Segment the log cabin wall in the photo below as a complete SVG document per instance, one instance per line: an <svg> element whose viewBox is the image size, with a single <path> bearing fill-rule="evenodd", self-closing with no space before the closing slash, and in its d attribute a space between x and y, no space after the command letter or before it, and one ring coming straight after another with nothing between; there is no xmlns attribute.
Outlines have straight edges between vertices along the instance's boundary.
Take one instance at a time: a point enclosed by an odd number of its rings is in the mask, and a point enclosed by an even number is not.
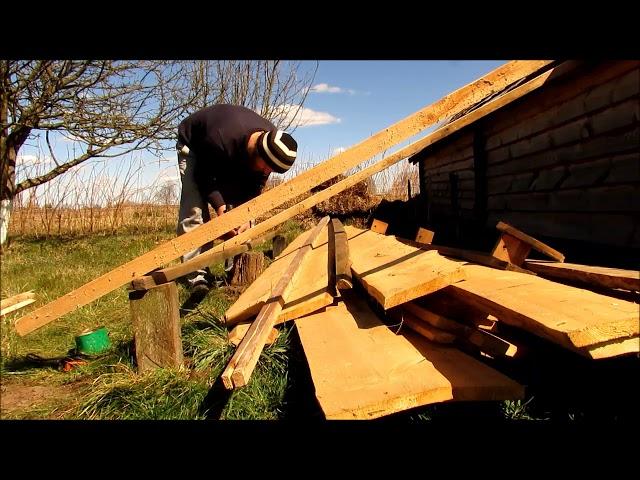
<svg viewBox="0 0 640 480"><path fill-rule="evenodd" d="M500 219L534 236L589 246L640 249L640 62L636 61L589 62L533 93L514 102L415 155L410 161L419 161L422 199L426 223L441 232L441 240L485 249L493 240L490 234Z"/></svg>

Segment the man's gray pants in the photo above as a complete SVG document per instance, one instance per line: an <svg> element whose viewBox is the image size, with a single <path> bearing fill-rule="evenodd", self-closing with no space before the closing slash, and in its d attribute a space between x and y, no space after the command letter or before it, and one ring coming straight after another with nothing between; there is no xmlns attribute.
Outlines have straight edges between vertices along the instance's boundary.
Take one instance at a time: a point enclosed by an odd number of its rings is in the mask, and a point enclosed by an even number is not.
<svg viewBox="0 0 640 480"><path fill-rule="evenodd" d="M178 149L178 162L182 186L180 202L178 223L176 232L178 236L191 231L211 219L207 201L203 198L195 181L194 171L196 159L193 153L186 154ZM206 277L210 277L210 273L206 267L184 276L181 280L193 286L199 283L209 282ZM213 242L208 243L181 256L183 263L212 248ZM225 270L228 274L233 266L233 257L225 260ZM227 205L227 211L232 209L233 205ZM251 220L249 225L254 226L255 222Z"/></svg>
<svg viewBox="0 0 640 480"><path fill-rule="evenodd" d="M178 163L181 181L182 185L180 202L178 223L176 232L178 236L191 231L211 219L207 201L203 198L195 181L195 177L194 172L196 159L193 153L186 154L178 150ZM207 283L208 269L200 269L185 276L181 280L192 286L201 283ZM213 243L208 241L208 243L185 254L181 257L184 263L212 247Z"/></svg>

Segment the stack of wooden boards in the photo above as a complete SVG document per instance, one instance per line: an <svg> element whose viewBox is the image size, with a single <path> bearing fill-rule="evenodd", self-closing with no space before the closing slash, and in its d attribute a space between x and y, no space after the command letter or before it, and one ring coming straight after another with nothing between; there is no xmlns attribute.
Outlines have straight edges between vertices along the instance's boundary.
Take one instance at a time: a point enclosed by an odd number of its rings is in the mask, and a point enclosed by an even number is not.
<svg viewBox="0 0 640 480"><path fill-rule="evenodd" d="M509 358L523 351L523 347L496 335L496 325L503 322L528 331L587 357L604 358L640 350L638 304L583 289L566 285L523 271L501 270L443 254L435 247L348 226L341 230L347 245L340 246L334 219L327 227L323 227L303 263L275 324L294 319L308 361L319 404L327 419L351 419L374 418L415 407L443 401L519 399L524 397L524 387L484 363L481 356ZM273 288L309 235L306 231L298 237L237 300L226 313L226 324L235 327L231 335L241 339L255 315L268 303ZM356 288L335 289L338 252L347 253ZM273 329L269 334L270 342L278 333Z"/></svg>

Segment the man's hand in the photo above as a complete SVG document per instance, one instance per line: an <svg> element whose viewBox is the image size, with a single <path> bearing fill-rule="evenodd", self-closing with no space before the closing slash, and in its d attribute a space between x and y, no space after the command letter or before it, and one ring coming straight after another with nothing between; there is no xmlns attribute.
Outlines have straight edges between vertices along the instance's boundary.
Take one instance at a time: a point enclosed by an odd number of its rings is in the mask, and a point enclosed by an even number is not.
<svg viewBox="0 0 640 480"><path fill-rule="evenodd" d="M251 227L250 222L248 222L235 229L236 233L236 235L241 233L247 230Z"/></svg>
<svg viewBox="0 0 640 480"><path fill-rule="evenodd" d="M220 238L224 240L227 240L245 231L251 227L250 221L231 231L226 233L222 236ZM219 216L223 215L226 211L226 205L222 205L216 210L216 214Z"/></svg>

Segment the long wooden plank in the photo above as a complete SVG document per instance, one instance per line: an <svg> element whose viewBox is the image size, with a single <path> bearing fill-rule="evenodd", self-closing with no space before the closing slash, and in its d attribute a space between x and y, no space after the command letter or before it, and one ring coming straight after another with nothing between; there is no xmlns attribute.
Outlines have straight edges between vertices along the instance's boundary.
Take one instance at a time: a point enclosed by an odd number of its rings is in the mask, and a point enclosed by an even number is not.
<svg viewBox="0 0 640 480"><path fill-rule="evenodd" d="M523 397L523 387L495 370L452 347L434 344L409 331L396 335L383 324L361 298L347 291L344 301L321 312L295 320L309 366L318 401L327 419L373 419L411 408L445 401L518 399Z"/></svg>
<svg viewBox="0 0 640 480"><path fill-rule="evenodd" d="M363 285L367 291L385 310L436 291L465 278L462 267L465 262L450 260L439 255L437 251L427 251L407 245L398 241L395 237L382 235L369 230L363 230L350 226L344 227L347 232L353 273Z"/></svg>
<svg viewBox="0 0 640 480"><path fill-rule="evenodd" d="M0 310L4 310L6 308L11 306L22 302L26 300L33 299L35 298L35 293L32 291L28 291L0 300Z"/></svg>
<svg viewBox="0 0 640 480"><path fill-rule="evenodd" d="M585 284L608 288L616 288L634 291L640 291L640 272L636 271L568 263L561 263L550 261L526 260L525 265L526 268L535 272L544 277L577 281Z"/></svg>
<svg viewBox="0 0 640 480"><path fill-rule="evenodd" d="M319 235L315 248L310 252L301 268L299 280L294 286L285 305L276 322L277 324L303 316L333 303L333 296L329 288L328 267L328 232L325 228ZM271 296L272 289L278 282L288 267L292 259L306 241L306 232L297 237L284 251L238 298L225 312L225 324L230 326L250 320L257 315Z"/></svg>
<svg viewBox="0 0 640 480"><path fill-rule="evenodd" d="M273 189L188 233L170 241L128 262L17 320L15 325L18 335L24 335L128 283L134 278L141 276L198 247L298 196L316 186L346 171L373 156L407 139L447 116L454 115L514 83L551 67L552 61L512 61L498 68L479 79L459 89L341 153ZM544 74L528 83L533 90L539 86L533 86ZM520 90L520 96L528 91Z"/></svg>
<svg viewBox="0 0 640 480"><path fill-rule="evenodd" d="M602 343L625 339L639 334L640 316L638 305L585 290L561 284L538 277L514 272L493 270L479 265L464 265L467 280L449 286L445 290L468 303L496 316L499 320L527 330L544 338L581 353L586 353L583 348Z"/></svg>
<svg viewBox="0 0 640 480"><path fill-rule="evenodd" d="M223 261L227 259L254 249L258 245L271 239L278 234L278 229L256 237L256 231L252 232L254 236L248 241L239 245L223 248L217 255L213 256L209 259L209 265ZM151 275L157 283L168 283L196 270L187 261L182 264L165 268L151 273Z"/></svg>
<svg viewBox="0 0 640 480"><path fill-rule="evenodd" d="M154 286L159 285L173 281L196 270L201 267L194 268L190 262L185 262L180 264L151 272L147 275L134 279L131 283L131 288L135 290L146 290ZM250 251L257 245L272 238L278 234L277 230L266 234L239 245L231 246L209 256L209 265L220 262L240 254Z"/></svg>
<svg viewBox="0 0 640 480"><path fill-rule="evenodd" d="M496 226L497 229L522 241L529 245L534 249L560 262L563 262L565 257L562 253L545 244L510 225L500 221Z"/></svg>
<svg viewBox="0 0 640 480"><path fill-rule="evenodd" d="M325 230L330 218L326 216L311 230L303 246L299 249L286 270L271 292L271 296L254 321L238 347L221 377L224 386L228 389L238 388L246 385L257 363L266 341L299 276L301 266L313 248L321 232Z"/></svg>

